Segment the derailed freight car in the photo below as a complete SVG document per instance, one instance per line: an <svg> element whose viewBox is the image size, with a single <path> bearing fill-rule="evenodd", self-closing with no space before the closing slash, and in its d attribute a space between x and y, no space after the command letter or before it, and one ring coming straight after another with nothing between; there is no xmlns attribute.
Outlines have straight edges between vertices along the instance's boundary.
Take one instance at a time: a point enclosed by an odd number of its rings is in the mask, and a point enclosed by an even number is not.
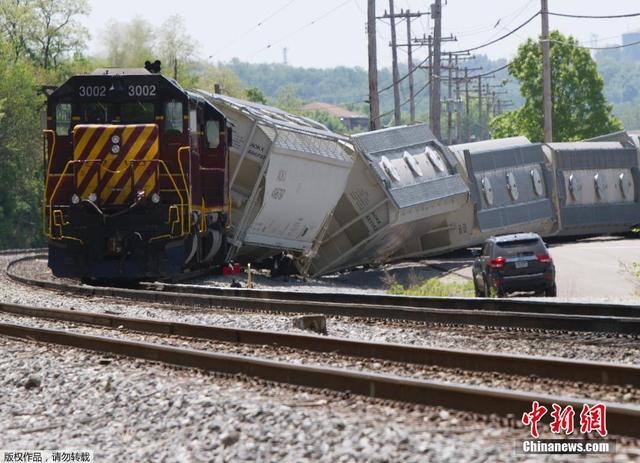
<svg viewBox="0 0 640 463"><path fill-rule="evenodd" d="M469 190L458 170L456 159L452 152L436 139L424 123L355 135L351 137L355 152L355 161L342 195L335 209L327 232L311 262L310 274L318 275L359 264L381 262L438 253L466 246L470 240L473 223L473 204L470 200Z"/></svg>
<svg viewBox="0 0 640 463"><path fill-rule="evenodd" d="M591 142L551 143L545 145L545 150L554 167L559 219L559 235L572 236L625 232L640 222L640 173L638 159L638 150L630 144L597 141Z"/></svg>
<svg viewBox="0 0 640 463"><path fill-rule="evenodd" d="M222 111L233 129L233 142L230 148L229 181L232 209L232 220L228 229L228 241L230 245L227 258L248 261L262 260L284 251L291 253L303 274L315 251L314 247L324 233L331 214L344 190L353 162L347 139L330 131L321 124L272 107L240 100L231 97L199 91L202 96Z"/></svg>
<svg viewBox="0 0 640 463"><path fill-rule="evenodd" d="M466 178L475 207L475 223L473 244L481 242L489 236L495 234L528 231L547 236L557 233L558 227L556 208L554 203L555 187L551 162L545 155L542 144L532 143L525 136L493 140L450 146L456 154Z"/></svg>

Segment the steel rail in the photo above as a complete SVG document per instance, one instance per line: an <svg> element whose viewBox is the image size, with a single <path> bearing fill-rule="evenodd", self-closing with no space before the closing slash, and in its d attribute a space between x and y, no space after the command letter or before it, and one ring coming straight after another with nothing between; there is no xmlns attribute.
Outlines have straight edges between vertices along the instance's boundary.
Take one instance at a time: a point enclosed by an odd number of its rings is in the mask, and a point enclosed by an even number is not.
<svg viewBox="0 0 640 463"><path fill-rule="evenodd" d="M353 303L375 305L466 310L483 310L576 315L632 317L640 317L640 305L629 305L602 303L560 302L549 300L524 300L512 299L445 297L389 295L382 294L309 292L237 288L224 288L211 286L161 283L143 283L142 287L152 290L181 293L217 296L250 297L265 299L281 299L307 301L341 303Z"/></svg>
<svg viewBox="0 0 640 463"><path fill-rule="evenodd" d="M504 305L492 308L474 307L471 301L482 301L482 299L468 299L470 305L460 308L439 308L393 305L377 305L365 303L317 301L301 300L289 300L290 295L295 298L300 293L280 292L281 297L288 299L267 299L248 297L243 292L241 296L215 295L129 289L69 284L57 281L34 279L16 274L12 269L17 263L30 258L26 257L9 263L7 270L9 277L19 282L40 287L90 296L119 297L137 301L212 308L219 307L236 310L259 311L282 313L309 313L360 318L372 318L415 321L420 322L554 330L593 332L605 332L623 334L640 335L640 316L592 315L572 314L569 309L562 313L533 312L521 311L529 301L513 301L525 303L517 306L514 310L510 310L510 301L501 301ZM432 298L446 302L450 298ZM536 304L534 306L544 308L544 305ZM418 301L423 298L410 298ZM357 299L360 295L351 295Z"/></svg>
<svg viewBox="0 0 640 463"><path fill-rule="evenodd" d="M515 417L530 409L534 400L550 409L554 403L564 407L569 405L581 410L583 404L596 405L593 400L484 387L405 378L397 376L355 371L326 367L298 365L252 357L165 346L106 337L85 335L66 331L28 327L0 322L0 335L131 357L228 374L238 374L274 382L350 393L363 396L433 406L439 406L476 413ZM607 410L607 427L610 434L636 437L640 437L640 407L606 402Z"/></svg>
<svg viewBox="0 0 640 463"><path fill-rule="evenodd" d="M124 329L162 335L172 335L231 343L285 347L316 352L329 352L343 355L423 365L430 365L474 371L493 371L508 374L527 376L532 375L569 381L611 385L616 384L640 387L640 368L630 365L559 358L490 353L467 350L434 348L393 343L374 343L327 336L318 336L260 330L243 329L140 318L135 318L99 313L45 308L5 303L0 303L0 312L21 316L26 316L112 328Z"/></svg>
<svg viewBox="0 0 640 463"><path fill-rule="evenodd" d="M561 314L595 316L640 317L640 305L602 303L562 302L550 300L528 300L485 298L413 296L357 293L338 293L287 291L262 289L231 288L197 285L165 283L141 283L141 287L153 291L180 293L192 295L218 296L295 301L349 304L363 304L375 306L398 306L402 307L502 311L544 314ZM24 257L8 264L10 268L17 262L47 257L42 255ZM22 277L22 282L43 286L47 283ZM21 278L9 270L9 274L13 279ZM204 276L199 272L195 272L196 277ZM63 289L50 285L50 289Z"/></svg>
<svg viewBox="0 0 640 463"><path fill-rule="evenodd" d="M0 256L9 256L18 254L33 253L41 253L47 250L46 248L26 248L22 249L8 249L0 250Z"/></svg>

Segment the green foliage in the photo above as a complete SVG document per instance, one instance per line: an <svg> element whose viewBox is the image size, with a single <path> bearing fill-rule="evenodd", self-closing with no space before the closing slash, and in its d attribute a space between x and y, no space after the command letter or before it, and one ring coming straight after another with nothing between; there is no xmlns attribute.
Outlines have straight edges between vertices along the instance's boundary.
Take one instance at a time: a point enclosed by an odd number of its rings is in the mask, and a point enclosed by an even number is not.
<svg viewBox="0 0 640 463"><path fill-rule="evenodd" d="M330 130L337 133L346 133L348 130L346 126L340 121L340 119L324 111L303 111L302 115L306 117L322 124L326 126Z"/></svg>
<svg viewBox="0 0 640 463"><path fill-rule="evenodd" d="M40 209L42 190L42 144L39 123L39 114L45 98L37 93L36 77L37 71L30 62L21 58L16 61L8 45L3 43L0 52L0 100L2 104L2 123L0 123L0 247L11 247L30 246L42 243Z"/></svg>
<svg viewBox="0 0 640 463"><path fill-rule="evenodd" d="M137 17L128 22L122 22L112 19L106 26L102 36L102 44L106 53L106 62L109 67L142 67L145 61L149 60L153 61L157 57L159 57L154 49L155 41L155 32L153 27L147 20Z"/></svg>
<svg viewBox="0 0 640 463"><path fill-rule="evenodd" d="M53 68L74 53L82 50L89 37L88 30L76 20L76 16L89 14L89 5L87 0L0 0L0 28L15 60L26 57L42 68L47 69Z"/></svg>
<svg viewBox="0 0 640 463"><path fill-rule="evenodd" d="M554 141L568 141L585 139L621 129L621 123L612 113L612 107L606 100L603 94L603 79L598 73L597 67L588 50L581 48L573 37L566 37L554 30L550 35L551 41L550 50ZM518 54L509 67L509 73L520 81L520 90L526 102L522 107L498 116L491 121L494 137L498 138L520 135L524 135L533 141L541 141L543 137L542 86L541 76L542 62L541 51L538 40L529 39L519 47Z"/></svg>
<svg viewBox="0 0 640 463"><path fill-rule="evenodd" d="M283 110L296 114L300 114L302 110L303 100L297 95L296 91L296 87L292 84L288 84L280 89L277 93L273 105Z"/></svg>
<svg viewBox="0 0 640 463"><path fill-rule="evenodd" d="M472 281L458 282L446 282L439 278L433 278L426 281L422 284L405 289L401 284L397 283L392 284L388 291L389 294L419 296L446 297L471 297L475 294Z"/></svg>
<svg viewBox="0 0 640 463"><path fill-rule="evenodd" d="M244 84L232 70L225 66L217 66L207 65L200 71L201 73L197 79L197 83L198 87L214 93L215 84L220 84L222 93L234 97L242 99L246 98L247 91Z"/></svg>
<svg viewBox="0 0 640 463"><path fill-rule="evenodd" d="M257 87L254 87L247 89L247 100L253 102L264 104L267 104L267 99L263 92L258 88Z"/></svg>

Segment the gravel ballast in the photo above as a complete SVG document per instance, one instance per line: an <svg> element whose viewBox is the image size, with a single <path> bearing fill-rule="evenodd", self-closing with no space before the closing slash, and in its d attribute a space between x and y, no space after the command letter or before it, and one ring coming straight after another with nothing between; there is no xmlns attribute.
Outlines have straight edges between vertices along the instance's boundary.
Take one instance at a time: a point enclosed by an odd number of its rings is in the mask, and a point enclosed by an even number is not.
<svg viewBox="0 0 640 463"><path fill-rule="evenodd" d="M0 408L0 437L4 449L79 448L93 450L97 461L367 461L512 461L524 458L514 455L514 441L526 437L527 431L520 425L510 427L500 420L492 420L430 407L400 406L343 394L321 394L298 388L280 387L267 383L216 376L194 370L170 368L144 361L99 355L83 351L0 338L2 376L0 382L3 398ZM616 461L630 461L639 455L636 440L619 441ZM554 457L555 461L565 461L567 457ZM550 437L542 425L542 436Z"/></svg>

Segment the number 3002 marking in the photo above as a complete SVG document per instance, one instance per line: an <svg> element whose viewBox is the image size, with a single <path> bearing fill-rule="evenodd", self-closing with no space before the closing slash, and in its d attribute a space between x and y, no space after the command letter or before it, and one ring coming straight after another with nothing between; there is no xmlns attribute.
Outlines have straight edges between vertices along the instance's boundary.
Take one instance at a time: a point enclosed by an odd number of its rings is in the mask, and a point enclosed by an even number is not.
<svg viewBox="0 0 640 463"><path fill-rule="evenodd" d="M106 86L79 86L79 96L83 97L102 96L106 96Z"/></svg>
<svg viewBox="0 0 640 463"><path fill-rule="evenodd" d="M128 85L128 96L156 96L156 85Z"/></svg>

